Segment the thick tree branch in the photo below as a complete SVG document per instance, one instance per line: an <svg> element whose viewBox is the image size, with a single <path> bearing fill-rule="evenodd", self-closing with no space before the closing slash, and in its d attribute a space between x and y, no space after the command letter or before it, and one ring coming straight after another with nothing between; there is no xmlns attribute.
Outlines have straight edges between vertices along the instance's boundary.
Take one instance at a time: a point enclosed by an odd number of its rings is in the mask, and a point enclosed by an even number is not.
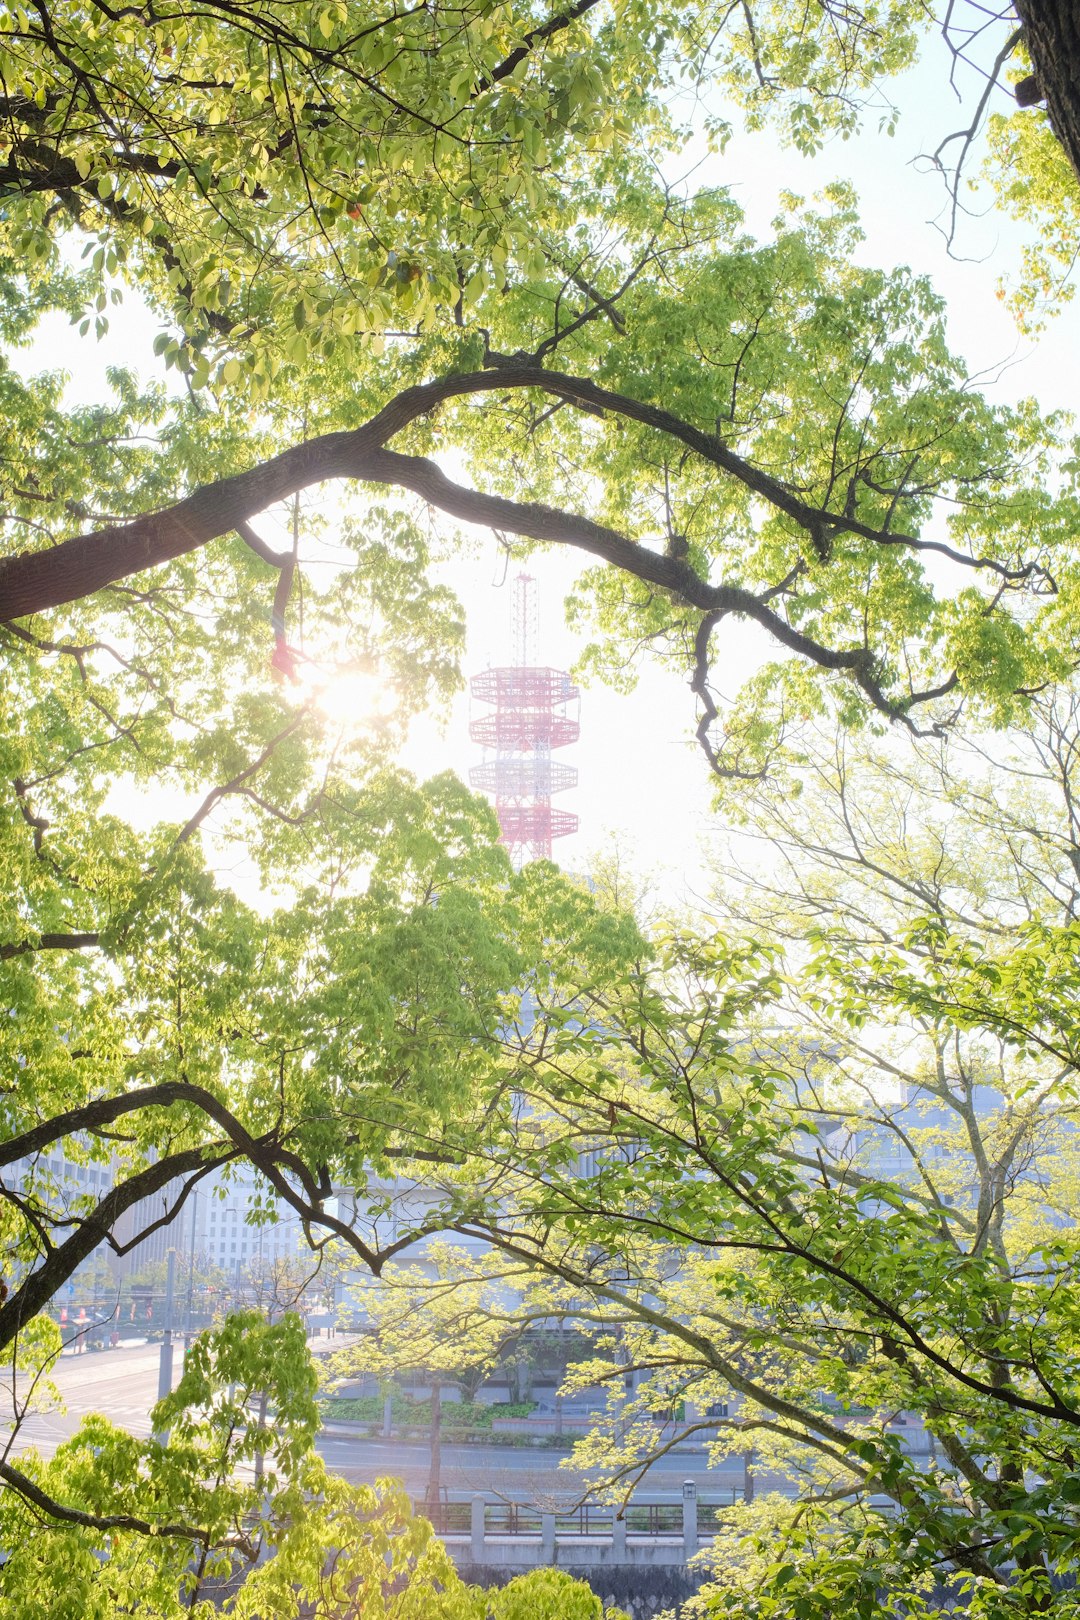
<svg viewBox="0 0 1080 1620"><path fill-rule="evenodd" d="M132 1113L184 1104L194 1106L221 1128L233 1144L251 1158L257 1153L264 1156L271 1147L278 1160L299 1180L314 1205L322 1194L316 1179L303 1161L273 1137L254 1137L222 1101L204 1088L187 1081L172 1081L95 1100L56 1116L0 1145L0 1168L44 1149L63 1138L86 1131L99 1130Z"/></svg>
<svg viewBox="0 0 1080 1620"><path fill-rule="evenodd" d="M125 1116L145 1108L167 1107L177 1103L194 1103L209 1114L211 1108L223 1108L211 1094L187 1082L167 1082L114 1096L98 1099L56 1115L0 1144L0 1168L41 1151L68 1136L104 1128Z"/></svg>
<svg viewBox="0 0 1080 1620"><path fill-rule="evenodd" d="M386 1261L423 1237L441 1229L441 1220L406 1233L381 1250L371 1249L348 1223L329 1214L322 1205L330 1187L320 1182L303 1159L272 1134L254 1136L218 1098L198 1085L177 1080L90 1102L51 1118L0 1145L0 1168L34 1154L73 1134L104 1129L127 1115L184 1104L196 1107L222 1129L231 1145L226 1149L218 1142L165 1158L111 1191L81 1223L79 1231L55 1249L0 1311L0 1345L13 1336L23 1321L45 1307L55 1291L98 1243L105 1240L119 1215L135 1203L164 1188L171 1181L196 1171L201 1173L243 1155L267 1180L279 1197L309 1225L322 1227L347 1243L376 1276ZM399 1149L391 1151L393 1157L445 1162L445 1158L432 1152Z"/></svg>
<svg viewBox="0 0 1080 1620"><path fill-rule="evenodd" d="M779 480L732 452L715 433L707 432L658 407L527 361L495 357L497 363L480 372L448 376L404 390L362 427L318 436L246 471L204 486L171 507L64 542L47 551L21 553L0 563L0 622L47 610L78 599L130 575L187 554L247 522L251 516L313 484L336 478L405 484L457 516L483 524L501 512L500 528L589 550L645 580L663 586L704 611L750 611L751 604L762 610L762 599L733 587L709 586L683 560L659 555L585 519L532 504L520 504L452 486L432 465L407 456L388 461L384 445L407 426L449 400L511 388L536 389L585 408L606 410L671 436L795 522L820 550L826 539L844 531L878 544L938 552L969 567L990 570L1016 584L1033 576L1034 564L1012 571L992 558L967 556L946 545L888 531L809 505ZM793 650L805 650L806 640L789 629ZM855 667L849 654L835 667Z"/></svg>
<svg viewBox="0 0 1080 1620"><path fill-rule="evenodd" d="M42 1262L0 1308L0 1346L6 1345L19 1333L27 1321L45 1309L60 1287L108 1236L121 1215L142 1200L164 1189L171 1181L193 1173L202 1173L225 1164L238 1155L234 1148L222 1149L202 1146L166 1156L116 1186L100 1200L96 1208L80 1218L78 1227L64 1242L50 1249Z"/></svg>
<svg viewBox="0 0 1080 1620"><path fill-rule="evenodd" d="M716 433L704 431L660 407L541 366L529 358L488 355L490 365L480 372L448 376L403 390L361 428L313 438L239 474L205 486L169 508L63 542L48 551L22 553L0 563L0 623L74 601L130 575L188 554L233 529L280 573L277 599L289 589L290 563L264 546L249 525L251 516L313 484L339 478L406 488L460 520L581 550L667 592L716 621L730 613L752 618L784 647L824 669L848 672L879 712L910 725L909 711L922 694L891 698L881 685L873 650L866 646L828 647L796 628L770 604L787 582L759 592L703 579L684 559L653 548L583 516L533 502L519 502L456 485L430 460L388 450L387 440L449 400L509 389L536 389L589 412L612 413L670 436L798 525L819 557L827 557L834 537L844 531L879 545L938 552L971 568L991 571L1010 587L1044 574L1035 563L1011 569L991 557L966 555L941 543L873 527L846 513L835 513L807 503L782 481L734 453ZM951 690L952 676L940 690Z"/></svg>
<svg viewBox="0 0 1080 1620"><path fill-rule="evenodd" d="M100 935L96 932L84 933L43 933L36 937L18 942L0 945L0 960L7 960L22 955L45 950L77 950L94 948L100 944Z"/></svg>

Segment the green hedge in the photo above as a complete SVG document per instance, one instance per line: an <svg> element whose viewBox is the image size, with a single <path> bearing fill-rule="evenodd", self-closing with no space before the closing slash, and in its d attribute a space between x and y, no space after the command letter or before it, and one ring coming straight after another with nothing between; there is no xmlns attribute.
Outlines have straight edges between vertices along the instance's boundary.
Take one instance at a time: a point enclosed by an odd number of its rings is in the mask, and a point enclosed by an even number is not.
<svg viewBox="0 0 1080 1620"><path fill-rule="evenodd" d="M535 1402L507 1402L491 1404L444 1401L442 1405L442 1430L447 1436L459 1432L491 1431L493 1418L528 1417L535 1408ZM384 1402L381 1396L361 1397L328 1397L319 1401L319 1408L324 1421L338 1420L374 1424L383 1422ZM418 1400L405 1395L395 1395L392 1400L392 1422L394 1428L431 1428L431 1400Z"/></svg>

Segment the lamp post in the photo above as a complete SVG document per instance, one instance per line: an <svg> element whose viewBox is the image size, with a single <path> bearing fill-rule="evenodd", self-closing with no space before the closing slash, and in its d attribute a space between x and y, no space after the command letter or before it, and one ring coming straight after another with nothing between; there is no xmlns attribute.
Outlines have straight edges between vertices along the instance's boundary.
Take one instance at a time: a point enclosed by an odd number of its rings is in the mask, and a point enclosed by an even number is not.
<svg viewBox="0 0 1080 1620"><path fill-rule="evenodd" d="M198 1218L198 1190L192 1194L191 1227L191 1237L189 1255L189 1271L186 1309L185 1360L190 1349L193 1336L193 1298Z"/></svg>
<svg viewBox="0 0 1080 1620"><path fill-rule="evenodd" d="M158 1401L162 1400L171 1392L172 1386L173 1349L172 1342L176 1253L175 1248L170 1248L167 1257L165 1316L159 1364ZM155 1431L154 1437L163 1447L168 1441L168 1431Z"/></svg>
<svg viewBox="0 0 1080 1620"><path fill-rule="evenodd" d="M697 1487L694 1480L688 1479L683 1482L682 1493L683 1521L683 1550L684 1560L688 1563L696 1555L698 1548L698 1512Z"/></svg>

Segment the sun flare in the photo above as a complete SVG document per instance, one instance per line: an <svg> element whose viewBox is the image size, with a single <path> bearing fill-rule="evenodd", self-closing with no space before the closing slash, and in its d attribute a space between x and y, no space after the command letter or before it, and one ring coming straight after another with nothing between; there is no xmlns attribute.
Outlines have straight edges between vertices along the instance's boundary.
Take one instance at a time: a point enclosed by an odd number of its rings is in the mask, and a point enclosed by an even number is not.
<svg viewBox="0 0 1080 1620"><path fill-rule="evenodd" d="M312 700L315 707L324 718L335 726L352 729L370 725L386 717L395 706L395 695L383 676L375 669L368 667L346 667L328 676L322 676L312 683Z"/></svg>

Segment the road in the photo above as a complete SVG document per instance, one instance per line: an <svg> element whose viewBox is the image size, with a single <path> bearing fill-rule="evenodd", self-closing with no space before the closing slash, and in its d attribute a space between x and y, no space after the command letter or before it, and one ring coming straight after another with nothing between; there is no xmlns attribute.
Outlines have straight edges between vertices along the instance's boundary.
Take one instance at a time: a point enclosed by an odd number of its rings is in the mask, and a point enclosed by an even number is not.
<svg viewBox="0 0 1080 1620"><path fill-rule="evenodd" d="M576 1496L583 1490L583 1476L559 1465L563 1453L537 1448L443 1444L441 1468L442 1483L451 1494L476 1493L528 1500L535 1491ZM331 1469L354 1482L370 1482L387 1475L403 1479L413 1496L422 1496L427 1483L430 1464L429 1446L416 1443L321 1435L317 1447ZM693 1478L703 1498L728 1497L733 1487L743 1488L743 1469L708 1470L701 1452L663 1455L650 1471L643 1493L650 1501L681 1501L683 1481Z"/></svg>
<svg viewBox="0 0 1080 1620"><path fill-rule="evenodd" d="M50 1457L58 1445L74 1433L85 1415L101 1411L119 1426L136 1435L150 1435L149 1409L156 1399L160 1351L159 1346L141 1346L130 1349L62 1356L53 1368L52 1381L59 1391L65 1409L35 1413L25 1420L13 1447L16 1452L31 1447ZM3 1389L6 1424L10 1425L10 1385Z"/></svg>
<svg viewBox="0 0 1080 1620"><path fill-rule="evenodd" d="M25 1421L12 1448L16 1452L32 1447L48 1457L75 1432L84 1415L100 1411L133 1435L150 1435L149 1410L157 1396L160 1348L153 1345L61 1357L52 1374L67 1409L36 1413ZM443 1444L442 1453L442 1482L450 1494L483 1493L529 1501L537 1493L574 1496L580 1488L580 1477L558 1465L563 1454L543 1448ZM331 1470L357 1484L388 1476L402 1479L413 1497L422 1497L429 1477L430 1453L426 1443L368 1438L338 1433L320 1434L317 1448ZM706 1470L701 1453L682 1453L663 1456L650 1473L646 1491L649 1499L679 1501L683 1481L692 1477L705 1497L723 1495L742 1483L742 1470ZM174 1351L174 1378L178 1378L182 1351Z"/></svg>

